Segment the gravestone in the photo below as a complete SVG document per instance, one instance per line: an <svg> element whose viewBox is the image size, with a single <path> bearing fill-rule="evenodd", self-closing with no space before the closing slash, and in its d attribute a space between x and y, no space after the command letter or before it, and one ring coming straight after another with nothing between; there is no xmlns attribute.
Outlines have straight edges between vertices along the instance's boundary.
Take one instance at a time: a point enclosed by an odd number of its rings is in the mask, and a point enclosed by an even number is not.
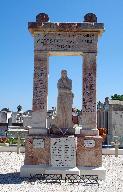
<svg viewBox="0 0 123 192"><path fill-rule="evenodd" d="M96 124L96 67L97 47L98 37L104 32L104 23L97 23L97 18L95 14L89 13L84 16L84 22L76 23L55 23L49 22L49 17L46 13L41 13L36 16L36 22L28 22L28 28L34 38L34 69L33 88L32 121L32 127L29 131L29 135L26 139L25 154L25 159L24 164L21 168L21 176L27 176L29 177L39 173L42 174L62 174L62 178L64 178L65 174L87 174L98 175L99 179L105 179L105 170L102 166L102 139L99 134ZM46 125L47 117L48 82L49 68L49 57L54 55L81 56L83 57L82 79L83 85L82 95L83 97L82 108L82 124L83 126L79 134L75 134L72 123L72 105L73 101L72 82L67 76L67 71L63 70L57 85L58 89L57 112L54 126L51 131Z"/></svg>

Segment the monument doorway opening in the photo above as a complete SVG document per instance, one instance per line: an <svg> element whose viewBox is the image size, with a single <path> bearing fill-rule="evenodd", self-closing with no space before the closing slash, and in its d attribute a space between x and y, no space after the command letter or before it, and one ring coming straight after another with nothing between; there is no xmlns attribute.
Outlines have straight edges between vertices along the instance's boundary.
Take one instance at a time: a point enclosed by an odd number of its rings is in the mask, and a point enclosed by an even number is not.
<svg viewBox="0 0 123 192"><path fill-rule="evenodd" d="M76 108L81 110L82 108L82 70L82 66L83 60L82 56L50 56L49 59L49 70L48 87L48 109L51 109L52 107L56 107L58 93L57 86L57 82L60 76L61 76L61 72L63 69L67 70L68 77L71 79L72 79L72 90L74 94L73 105L73 107L77 107Z"/></svg>

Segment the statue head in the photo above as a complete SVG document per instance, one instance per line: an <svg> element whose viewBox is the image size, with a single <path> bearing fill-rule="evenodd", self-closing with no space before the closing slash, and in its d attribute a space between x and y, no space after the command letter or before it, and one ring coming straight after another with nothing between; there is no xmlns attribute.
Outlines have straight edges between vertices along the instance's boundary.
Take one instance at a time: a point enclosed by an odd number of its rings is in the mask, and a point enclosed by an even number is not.
<svg viewBox="0 0 123 192"><path fill-rule="evenodd" d="M62 70L61 73L61 78L64 79L67 77L67 70Z"/></svg>

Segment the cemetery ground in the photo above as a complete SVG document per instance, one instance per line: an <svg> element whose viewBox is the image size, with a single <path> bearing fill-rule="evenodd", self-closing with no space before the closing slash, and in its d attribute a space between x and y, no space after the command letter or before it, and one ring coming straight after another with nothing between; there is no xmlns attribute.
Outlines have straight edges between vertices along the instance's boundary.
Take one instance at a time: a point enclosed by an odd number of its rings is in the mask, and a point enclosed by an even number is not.
<svg viewBox="0 0 123 192"><path fill-rule="evenodd" d="M123 155L118 155L120 156L116 157L113 155L104 155L102 156L103 160L103 165L106 169L106 177L105 181L99 181L99 186L95 184L86 186L80 183L81 184L72 184L62 181L61 184L57 183L52 183L54 184L48 183L42 182L42 183L37 181L33 182L30 182L27 178L27 180L20 178L19 173L21 165L23 165L24 159L24 153L17 154L16 152L1 152L0 155L0 191L3 192L9 192L7 191L16 192L22 192L20 191L27 192L37 192L41 191L42 192L48 192L53 191L53 192L57 191L63 192L61 191L73 192L71 191L78 192L107 192L122 192L123 190Z"/></svg>

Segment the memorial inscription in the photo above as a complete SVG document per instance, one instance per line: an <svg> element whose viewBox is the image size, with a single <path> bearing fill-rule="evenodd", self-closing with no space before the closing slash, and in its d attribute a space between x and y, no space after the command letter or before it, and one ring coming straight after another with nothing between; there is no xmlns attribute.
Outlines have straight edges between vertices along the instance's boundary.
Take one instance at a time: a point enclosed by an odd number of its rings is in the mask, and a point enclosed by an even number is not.
<svg viewBox="0 0 123 192"><path fill-rule="evenodd" d="M34 139L33 142L33 148L44 148L44 139Z"/></svg>
<svg viewBox="0 0 123 192"><path fill-rule="evenodd" d="M75 34L74 32L72 33L49 33L45 34L41 33L37 33L35 34L35 38L34 42L35 50L46 50L50 51L61 50L61 49L65 51L66 50L80 50L88 47L89 49L96 50L97 46L97 37L98 37L96 33L82 33L84 34L79 33Z"/></svg>
<svg viewBox="0 0 123 192"><path fill-rule="evenodd" d="M93 140L84 140L84 147L86 147L90 148L95 147L95 141Z"/></svg>
<svg viewBox="0 0 123 192"><path fill-rule="evenodd" d="M76 165L76 138L74 137L68 137L64 138L51 138L51 165L54 167L75 167Z"/></svg>

